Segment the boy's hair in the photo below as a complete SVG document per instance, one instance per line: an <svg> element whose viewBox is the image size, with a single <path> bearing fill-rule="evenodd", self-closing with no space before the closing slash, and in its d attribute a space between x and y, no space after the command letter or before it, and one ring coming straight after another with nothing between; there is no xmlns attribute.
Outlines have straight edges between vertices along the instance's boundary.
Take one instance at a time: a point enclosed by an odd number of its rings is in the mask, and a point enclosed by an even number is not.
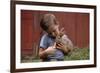
<svg viewBox="0 0 100 73"><path fill-rule="evenodd" d="M57 24L56 17L52 14L48 13L50 14L44 14L42 18L41 17L40 25L43 30L47 31L51 24Z"/></svg>

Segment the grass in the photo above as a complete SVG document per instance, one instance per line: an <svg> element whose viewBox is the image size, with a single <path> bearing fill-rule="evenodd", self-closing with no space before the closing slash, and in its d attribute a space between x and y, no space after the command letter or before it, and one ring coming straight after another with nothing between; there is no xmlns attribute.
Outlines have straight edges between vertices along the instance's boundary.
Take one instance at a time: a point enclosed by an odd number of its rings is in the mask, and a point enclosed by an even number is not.
<svg viewBox="0 0 100 73"><path fill-rule="evenodd" d="M21 60L22 63L26 63L35 62L42 62L40 61L42 60L37 57L34 58L33 56L24 56Z"/></svg>
<svg viewBox="0 0 100 73"><path fill-rule="evenodd" d="M68 54L64 56L64 60L66 61L75 60L88 60L89 58L89 49L87 48L75 48L77 49L73 49L75 50L73 51ZM30 62L28 63L33 62L40 62L42 61L38 58L34 58L31 56L32 57L28 56L24 56L26 57L23 57L21 61L23 63L25 63L28 62L26 63Z"/></svg>
<svg viewBox="0 0 100 73"><path fill-rule="evenodd" d="M64 56L64 60L88 60L89 58L89 49L88 48L84 48L80 49L78 48L76 49L72 52L67 55Z"/></svg>

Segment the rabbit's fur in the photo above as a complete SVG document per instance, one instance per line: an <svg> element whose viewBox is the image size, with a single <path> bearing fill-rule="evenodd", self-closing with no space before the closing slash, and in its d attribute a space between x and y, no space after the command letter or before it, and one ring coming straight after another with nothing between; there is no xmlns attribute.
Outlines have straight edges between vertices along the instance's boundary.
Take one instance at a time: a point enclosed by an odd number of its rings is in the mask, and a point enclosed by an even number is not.
<svg viewBox="0 0 100 73"><path fill-rule="evenodd" d="M72 51L73 49L73 44L71 40L66 36L68 35L62 34L58 34L60 35L56 36L56 41L55 39L56 43L62 43L66 48L68 52Z"/></svg>

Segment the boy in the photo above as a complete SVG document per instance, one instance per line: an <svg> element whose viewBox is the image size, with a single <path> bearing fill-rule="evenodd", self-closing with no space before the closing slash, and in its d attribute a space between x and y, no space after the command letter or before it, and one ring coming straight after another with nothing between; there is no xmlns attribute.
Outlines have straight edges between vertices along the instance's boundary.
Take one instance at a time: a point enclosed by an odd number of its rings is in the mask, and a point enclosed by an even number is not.
<svg viewBox="0 0 100 73"><path fill-rule="evenodd" d="M63 61L64 59L64 53L68 53L69 50L67 50L73 47L71 46L73 46L71 42L67 37L63 37L65 38L62 43L60 39L64 36L62 35L64 35L63 30L59 30L59 25L58 21L57 21L55 16L52 14L45 14L41 20L40 23L41 28L47 33L43 35L40 42L39 55L43 62L44 61L50 61L54 60L59 61ZM64 44L64 40L69 40L69 41L65 43L70 43L67 45L71 45L69 46L66 45L68 44Z"/></svg>

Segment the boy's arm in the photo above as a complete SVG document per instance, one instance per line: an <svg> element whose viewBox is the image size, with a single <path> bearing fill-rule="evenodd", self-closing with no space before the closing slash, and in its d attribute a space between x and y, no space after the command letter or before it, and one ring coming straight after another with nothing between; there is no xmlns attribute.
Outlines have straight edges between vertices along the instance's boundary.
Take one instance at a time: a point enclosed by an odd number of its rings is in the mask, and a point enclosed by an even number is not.
<svg viewBox="0 0 100 73"><path fill-rule="evenodd" d="M54 54L56 50L55 47L56 46L51 46L46 49L45 50L42 48L39 49L39 55L41 59L43 59L47 57L49 55L50 55Z"/></svg>
<svg viewBox="0 0 100 73"><path fill-rule="evenodd" d="M39 51L39 56L42 60L43 59L47 57L47 55L44 49L42 48L40 48Z"/></svg>

